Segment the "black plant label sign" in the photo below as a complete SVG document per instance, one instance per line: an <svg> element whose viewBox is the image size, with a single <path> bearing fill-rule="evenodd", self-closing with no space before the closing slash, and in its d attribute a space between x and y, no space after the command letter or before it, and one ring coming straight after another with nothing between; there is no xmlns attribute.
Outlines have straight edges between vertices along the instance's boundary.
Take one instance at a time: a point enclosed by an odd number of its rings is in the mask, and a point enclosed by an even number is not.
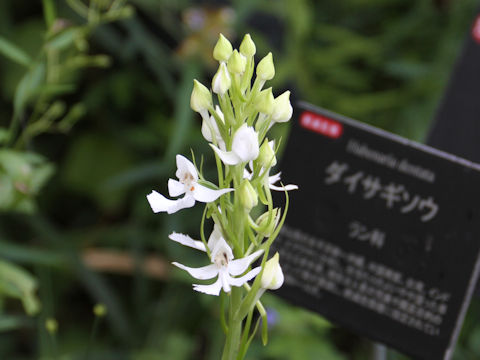
<svg viewBox="0 0 480 360"><path fill-rule="evenodd" d="M286 222L271 251L278 251L285 276L285 284L277 293L295 304L317 312L333 322L419 359L450 359L478 275L480 242L480 165L465 160L301 102L296 108L291 131L281 164L283 183L296 183L300 189L290 192L290 207ZM285 194L277 193L275 202L282 203Z"/></svg>

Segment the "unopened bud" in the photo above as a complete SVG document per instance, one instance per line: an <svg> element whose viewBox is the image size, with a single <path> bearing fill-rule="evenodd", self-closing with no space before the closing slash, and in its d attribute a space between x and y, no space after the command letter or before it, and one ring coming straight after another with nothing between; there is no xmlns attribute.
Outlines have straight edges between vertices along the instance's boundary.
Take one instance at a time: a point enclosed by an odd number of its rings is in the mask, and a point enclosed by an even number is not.
<svg viewBox="0 0 480 360"><path fill-rule="evenodd" d="M284 279L283 272L279 263L279 256L278 251L272 258L265 263L265 267L262 275L261 282L261 287L265 289L275 290L279 288L283 285Z"/></svg>
<svg viewBox="0 0 480 360"><path fill-rule="evenodd" d="M195 79L190 101L190 105L193 110L197 112L201 112L206 110L212 106L212 97L210 92L205 86Z"/></svg>
<svg viewBox="0 0 480 360"><path fill-rule="evenodd" d="M241 54L236 50L234 50L228 61L227 67L228 66L229 71L235 74L242 74L245 72L246 64L246 60L245 56Z"/></svg>
<svg viewBox="0 0 480 360"><path fill-rule="evenodd" d="M53 318L47 318L45 322L45 327L48 332L53 335L54 334L57 332L58 328L58 322Z"/></svg>
<svg viewBox="0 0 480 360"><path fill-rule="evenodd" d="M256 51L256 47L253 41L250 36L250 34L246 34L243 39L239 49L240 49L240 53L247 57L252 57L255 55Z"/></svg>
<svg viewBox="0 0 480 360"><path fill-rule="evenodd" d="M255 110L256 110L261 113L268 115L272 114L272 113L274 109L274 99L272 91L272 90L271 86L270 88L260 91L257 96L255 100Z"/></svg>
<svg viewBox="0 0 480 360"><path fill-rule="evenodd" d="M219 38L214 48L213 55L214 59L220 62L227 62L233 50L232 46L229 40L222 35L224 34L220 34Z"/></svg>
<svg viewBox="0 0 480 360"><path fill-rule="evenodd" d="M218 143L221 139L223 141L216 121L213 115L212 116L204 118L202 122L201 132L205 139L210 142L213 142L214 137ZM215 111L222 121L224 121L224 116L219 106L216 105Z"/></svg>
<svg viewBox="0 0 480 360"><path fill-rule="evenodd" d="M293 109L289 99L290 95L290 91L285 91L285 92L276 98L275 97L272 116L272 120L276 122L287 122L291 118L293 113Z"/></svg>
<svg viewBox="0 0 480 360"><path fill-rule="evenodd" d="M244 179L238 191L240 199L240 201L244 208L250 210L258 204L258 197L257 193L253 187L252 186L249 180L245 179Z"/></svg>
<svg viewBox="0 0 480 360"><path fill-rule="evenodd" d="M258 155L257 161L262 167L269 168L273 166L277 163L274 151L272 147L274 142L273 141L269 142L268 143L268 139L265 139L265 140L260 148L259 157Z"/></svg>
<svg viewBox="0 0 480 360"><path fill-rule="evenodd" d="M266 212L257 218L256 223L259 226L258 233L266 237L269 237L273 232L278 223L279 219L279 208L274 208L276 209L273 209L271 215L269 211Z"/></svg>
<svg viewBox="0 0 480 360"><path fill-rule="evenodd" d="M218 70L212 80L212 89L216 94L223 95L228 91L231 85L231 78L226 65L222 62L220 65Z"/></svg>
<svg viewBox="0 0 480 360"><path fill-rule="evenodd" d="M258 63L256 71L257 77L261 80L265 81L270 80L274 77L275 73L275 70L273 62L273 57L271 52L270 52Z"/></svg>
<svg viewBox="0 0 480 360"><path fill-rule="evenodd" d="M94 315L98 317L104 317L107 313L107 309L105 305L101 303L99 303L95 305L93 309Z"/></svg>

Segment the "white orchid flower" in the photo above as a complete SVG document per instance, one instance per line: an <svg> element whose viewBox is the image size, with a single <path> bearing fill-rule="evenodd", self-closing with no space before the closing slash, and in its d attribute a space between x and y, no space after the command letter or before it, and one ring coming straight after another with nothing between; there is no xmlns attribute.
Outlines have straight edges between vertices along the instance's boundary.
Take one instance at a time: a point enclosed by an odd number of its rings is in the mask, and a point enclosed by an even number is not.
<svg viewBox="0 0 480 360"><path fill-rule="evenodd" d="M215 139L220 149L224 151L226 150L225 142L222 137L219 130L217 123L213 115L212 116L203 118L201 130L202 135L207 141L211 142ZM224 123L224 117L223 113L218 105L216 105L215 111L222 121Z"/></svg>
<svg viewBox="0 0 480 360"><path fill-rule="evenodd" d="M227 165L235 165L257 159L259 152L258 135L253 128L243 124L235 133L233 138L231 151L224 151L211 144L210 145L214 150L226 166Z"/></svg>
<svg viewBox="0 0 480 360"><path fill-rule="evenodd" d="M222 236L219 229L216 226L210 237L207 245L211 252L211 260L212 264L198 268L192 268L173 261L174 265L186 271L195 278L201 280L207 280L217 277L217 279L213 284L207 285L194 284L192 288L196 291L211 295L219 295L222 289L227 293L231 291L231 287L235 286L239 287L256 276L261 271L261 267L257 267L251 270L242 276L236 278L247 270L251 263L257 259L263 252L263 250L259 250L243 258L234 260L233 251ZM200 241L194 240L188 236L177 233L173 233L169 237L173 240L185 245L202 251L206 251L205 245Z"/></svg>
<svg viewBox="0 0 480 360"><path fill-rule="evenodd" d="M183 198L175 200L168 199L154 190L146 197L152 209L155 213L162 212L166 212L170 214L174 213L181 209L193 207L196 201L207 203L217 200L221 195L234 190L230 188L217 190L210 189L198 183L198 174L193 163L181 155L176 155L177 168L176 175L179 180L169 179L168 184L169 196L178 196L185 194Z"/></svg>
<svg viewBox="0 0 480 360"><path fill-rule="evenodd" d="M278 191L286 191L297 190L298 186L293 184L283 185L285 186L280 186L274 185L281 180L281 172L279 172L271 176L268 176L268 186L271 190ZM249 180L251 180L253 176L253 172L250 171L245 168L243 177ZM260 176L261 176L263 172L263 167L260 172ZM250 163L250 168L252 167Z"/></svg>
<svg viewBox="0 0 480 360"><path fill-rule="evenodd" d="M286 191L297 190L298 186L293 184L283 185L285 186L281 186L273 185L281 180L281 172L278 172L278 173L268 177L268 183L269 187L271 190L280 191Z"/></svg>

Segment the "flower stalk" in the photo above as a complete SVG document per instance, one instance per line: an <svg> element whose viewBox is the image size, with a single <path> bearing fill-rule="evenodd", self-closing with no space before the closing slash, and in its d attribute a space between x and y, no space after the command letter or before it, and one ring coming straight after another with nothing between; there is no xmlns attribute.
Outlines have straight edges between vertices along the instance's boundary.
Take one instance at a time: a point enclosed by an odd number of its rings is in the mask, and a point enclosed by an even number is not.
<svg viewBox="0 0 480 360"><path fill-rule="evenodd" d="M248 34L244 37L239 50L233 48L228 40L221 34L212 55L220 64L213 78L211 91L195 79L191 99L191 106L202 118L201 133L212 149L217 169L218 185L206 180L194 163L181 155L177 155L176 179L168 179L168 195L178 199L170 199L155 191L147 195L152 211L171 213L194 206L198 202L205 203L205 208L200 225L201 240L196 240L185 234L173 233L168 237L172 240L206 255L206 265L199 268L193 268L177 262L172 263L202 283L193 285L193 290L209 295L220 296L221 324L226 336L221 360L243 360L262 320L262 339L265 345L267 338L266 312L259 300L265 291L279 288L284 281L278 254L269 260L269 251L285 220L289 203L288 191L297 189L296 185L283 185L280 181L280 172L270 176L271 169L277 163L275 141L267 138L268 131L275 123L289 121L293 112L287 91L275 99L272 88L262 89L266 82L274 77L275 69L271 52L262 59L255 70L255 60L256 46ZM286 209L274 207L271 190L284 192L286 197ZM207 240L205 234L205 225L213 222L213 230ZM256 310L260 316L256 324L252 324Z"/></svg>

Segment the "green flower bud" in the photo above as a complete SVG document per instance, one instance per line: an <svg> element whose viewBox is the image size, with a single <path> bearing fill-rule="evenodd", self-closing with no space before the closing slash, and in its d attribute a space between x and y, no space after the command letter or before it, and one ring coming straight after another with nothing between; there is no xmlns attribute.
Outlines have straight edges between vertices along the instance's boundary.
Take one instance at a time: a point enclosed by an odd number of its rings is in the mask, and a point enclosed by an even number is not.
<svg viewBox="0 0 480 360"><path fill-rule="evenodd" d="M285 92L276 98L275 97L272 116L272 120L276 122L286 122L292 117L293 109L289 99L290 95L290 91L285 91Z"/></svg>
<svg viewBox="0 0 480 360"><path fill-rule="evenodd" d="M101 303L99 303L95 305L93 309L94 315L98 317L104 317L107 313L107 309L105 305Z"/></svg>
<svg viewBox="0 0 480 360"><path fill-rule="evenodd" d="M253 187L252 186L249 180L245 179L244 179L238 190L238 193L240 198L240 202L244 208L250 210L258 204L258 197L257 193Z"/></svg>
<svg viewBox="0 0 480 360"><path fill-rule="evenodd" d="M261 282L261 287L265 289L275 290L281 287L284 281L284 277L283 272L279 263L279 256L278 251L272 258L265 263L265 267L262 275Z"/></svg>
<svg viewBox="0 0 480 360"><path fill-rule="evenodd" d="M272 91L272 90L271 86L270 88L263 90L259 92L256 98L254 103L255 107L255 110L261 113L268 115L272 114L272 113L274 109L274 99Z"/></svg>
<svg viewBox="0 0 480 360"><path fill-rule="evenodd" d="M239 49L241 54L247 57L252 57L255 55L256 51L256 47L253 41L250 36L250 34L246 34L243 39Z"/></svg>
<svg viewBox="0 0 480 360"><path fill-rule="evenodd" d="M234 50L228 61L227 65L229 71L235 74L242 74L245 72L246 66L246 60L245 56L241 54L236 50Z"/></svg>
<svg viewBox="0 0 480 360"><path fill-rule="evenodd" d="M270 52L258 63L256 71L256 74L259 79L264 81L271 80L274 76L275 74L275 70L273 62L273 57L271 52Z"/></svg>
<svg viewBox="0 0 480 360"><path fill-rule="evenodd" d="M207 110L211 106L213 106L211 93L205 86L195 79L190 101L190 105L193 110L197 112L201 112Z"/></svg>
<svg viewBox="0 0 480 360"><path fill-rule="evenodd" d="M55 334L57 332L58 328L58 322L53 318L47 318L45 322L45 327L47 331L51 334Z"/></svg>
<svg viewBox="0 0 480 360"><path fill-rule="evenodd" d="M270 223L268 222L269 218L269 213L268 211L263 214L257 218L256 223L259 227L258 233L266 237L270 236L273 232L278 223L279 219L279 208L276 208L271 211L273 212L272 217Z"/></svg>
<svg viewBox="0 0 480 360"><path fill-rule="evenodd" d="M260 165L266 168L269 168L273 166L277 163L274 151L272 147L273 147L273 141L269 142L268 143L268 139L265 139L265 140L260 148L259 153L259 157L258 155L257 161Z"/></svg>
<svg viewBox="0 0 480 360"><path fill-rule="evenodd" d="M218 70L212 80L212 91L215 93L220 95L224 95L229 89L231 85L231 78L226 66L224 62L223 61L220 65Z"/></svg>
<svg viewBox="0 0 480 360"><path fill-rule="evenodd" d="M219 38L214 48L213 55L214 59L220 62L227 62L233 50L232 46L228 39L223 36L223 34L220 34Z"/></svg>

